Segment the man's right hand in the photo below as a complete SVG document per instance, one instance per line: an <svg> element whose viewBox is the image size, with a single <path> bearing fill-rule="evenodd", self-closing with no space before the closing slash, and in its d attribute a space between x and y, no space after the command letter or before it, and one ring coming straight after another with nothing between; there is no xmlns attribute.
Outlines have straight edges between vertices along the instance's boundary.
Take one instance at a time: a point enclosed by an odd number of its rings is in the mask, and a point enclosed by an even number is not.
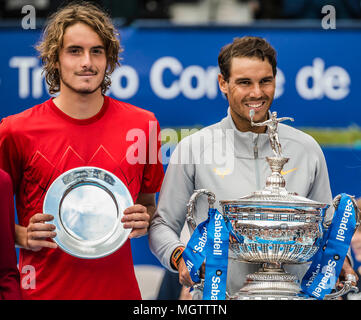
<svg viewBox="0 0 361 320"><path fill-rule="evenodd" d="M54 220L54 216L49 214L37 213L30 218L29 223L27 227L23 227L17 226L16 231L16 236L17 242L20 246L33 251L40 251L44 247L53 249L57 248L57 244L52 241L48 241L47 239L51 239L56 236L55 225L45 222Z"/></svg>
<svg viewBox="0 0 361 320"><path fill-rule="evenodd" d="M179 279L180 284L181 284L187 287L191 287L195 284L192 280L183 258L182 257L178 265ZM205 263L202 263L202 265L200 269L200 278L204 279L205 271Z"/></svg>
<svg viewBox="0 0 361 320"><path fill-rule="evenodd" d="M178 266L179 278L179 283L187 287L191 287L195 284L194 283L191 279L190 275L183 258L181 258Z"/></svg>

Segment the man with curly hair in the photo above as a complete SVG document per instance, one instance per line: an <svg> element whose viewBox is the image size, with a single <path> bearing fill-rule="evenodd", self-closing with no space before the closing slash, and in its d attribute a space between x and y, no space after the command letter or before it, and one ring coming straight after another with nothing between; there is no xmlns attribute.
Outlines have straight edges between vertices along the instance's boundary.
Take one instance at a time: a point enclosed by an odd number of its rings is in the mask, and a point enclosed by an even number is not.
<svg viewBox="0 0 361 320"><path fill-rule="evenodd" d="M74 257L62 251L52 239L56 236L55 226L51 222L54 213L42 213L44 197L51 183L61 174L76 167L89 166L99 167L114 173L127 187L135 204L125 210L122 220L125 228L132 229L129 238L138 237L147 234L149 222L155 209L155 193L159 191L163 176L163 166L158 157L150 162L150 153L159 154L160 142L151 140L154 134L158 137L159 125L153 113L111 98L104 94L111 85L110 76L119 63L120 46L116 31L109 16L96 6L85 2L70 4L60 9L51 16L45 29L43 39L37 47L42 61L50 93L58 95L21 113L3 119L0 125L0 167L9 173L12 179L17 200L17 211L20 225L16 225L16 243L21 246L19 266L22 279L22 291L24 299L141 299L140 293L134 272L130 243L128 239L121 248L109 256L87 260ZM129 161L128 155L135 143L127 135L134 128L144 133L143 146L146 151L145 161ZM35 274L24 272L29 266L35 270Z"/></svg>

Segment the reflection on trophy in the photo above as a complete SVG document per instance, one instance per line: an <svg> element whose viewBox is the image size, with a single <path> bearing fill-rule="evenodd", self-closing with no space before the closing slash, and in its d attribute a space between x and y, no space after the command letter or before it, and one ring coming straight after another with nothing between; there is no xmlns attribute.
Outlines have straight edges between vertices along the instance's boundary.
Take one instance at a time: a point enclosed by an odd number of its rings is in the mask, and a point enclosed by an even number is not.
<svg viewBox="0 0 361 320"><path fill-rule="evenodd" d="M287 191L285 187L285 181L281 173L282 168L289 159L282 156L282 151L277 132L278 123L285 120L294 120L290 118L277 118L277 113L273 112L271 118L261 123L253 123L253 115L251 111L251 124L257 126L266 126L274 156L266 158L271 170L271 175L267 178L264 190L256 191L251 194L235 200L221 200L220 204L223 210L223 216L231 222L236 237L230 237L230 248L239 262L262 264L258 272L247 275L245 285L234 295L227 298L236 300L275 299L295 300L314 299L302 293L297 276L284 271L284 264L299 264L311 261L320 246L324 231L327 227L324 222L324 216L329 205L317 202ZM187 220L194 224L193 213L196 199L202 194L207 195L211 207L215 201L215 195L210 191L204 189L195 191L189 202ZM325 299L333 299L353 289L350 281L346 281L342 289L338 292L326 295ZM334 206L338 205L336 196Z"/></svg>
<svg viewBox="0 0 361 320"><path fill-rule="evenodd" d="M43 211L54 215L54 223L58 235L53 239L63 251L75 257L86 259L97 259L111 254L120 248L128 238L131 229L124 229L121 219L126 208L134 204L128 189L119 178L110 172L101 168L87 166L74 168L65 172L55 179L49 188L44 199Z"/></svg>

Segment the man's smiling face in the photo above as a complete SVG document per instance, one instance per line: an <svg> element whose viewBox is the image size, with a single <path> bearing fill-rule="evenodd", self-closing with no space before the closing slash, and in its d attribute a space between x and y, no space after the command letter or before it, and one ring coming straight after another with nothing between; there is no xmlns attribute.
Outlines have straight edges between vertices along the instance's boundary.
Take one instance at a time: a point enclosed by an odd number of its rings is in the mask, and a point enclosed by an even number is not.
<svg viewBox="0 0 361 320"><path fill-rule="evenodd" d="M241 131L253 131L250 122L249 110L254 110L254 122L261 122L267 119L268 112L273 100L275 92L275 86L276 82L271 65L267 59L263 60L256 57L233 57L231 63L230 76L227 82L220 74L218 79L221 91L227 96L231 112L232 117L237 127Z"/></svg>

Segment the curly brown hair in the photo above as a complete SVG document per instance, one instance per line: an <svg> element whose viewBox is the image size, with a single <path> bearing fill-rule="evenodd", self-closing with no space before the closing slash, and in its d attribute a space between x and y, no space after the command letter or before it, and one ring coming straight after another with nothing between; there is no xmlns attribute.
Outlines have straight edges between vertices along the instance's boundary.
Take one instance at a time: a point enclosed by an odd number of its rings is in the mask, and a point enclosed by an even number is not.
<svg viewBox="0 0 361 320"><path fill-rule="evenodd" d="M277 67L276 50L264 39L259 37L247 36L240 38L235 38L233 42L227 45L222 48L218 57L218 64L222 75L224 80L228 81L230 76L231 61L233 57L255 57L263 60L267 59L272 67L274 77L277 72Z"/></svg>
<svg viewBox="0 0 361 320"><path fill-rule="evenodd" d="M100 37L104 44L107 61L107 67L104 79L101 85L102 94L104 94L111 85L111 80L110 76L116 67L120 65L119 60L119 55L123 50L118 39L119 34L113 24L109 15L97 6L87 2L72 2L59 10L50 16L47 24L44 30L42 41L36 47L40 55L44 70L46 82L49 86L49 93L53 94L60 91L60 77L59 72L56 66L59 58L59 52L63 45L63 39L66 28L80 22L90 26Z"/></svg>

